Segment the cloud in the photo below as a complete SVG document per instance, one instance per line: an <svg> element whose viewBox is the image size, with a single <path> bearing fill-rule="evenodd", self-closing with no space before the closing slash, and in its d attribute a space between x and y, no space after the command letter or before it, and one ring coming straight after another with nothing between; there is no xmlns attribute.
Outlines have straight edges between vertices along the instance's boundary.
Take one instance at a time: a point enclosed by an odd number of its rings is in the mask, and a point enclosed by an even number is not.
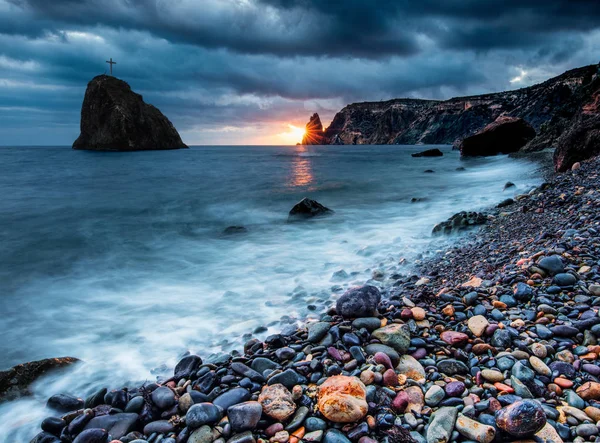
<svg viewBox="0 0 600 443"><path fill-rule="evenodd" d="M70 144L78 134L79 112L86 83L94 76L107 71L106 59L116 59L115 73L169 116L189 143L272 142L271 135L288 131L288 124L303 126L309 114L317 110L326 123L347 102L407 97L441 98L521 87L578 66L600 60L600 6L599 2L547 0L542 8L537 0L494 2L475 0L418 1L312 0L67 0L0 0L0 130L4 136L1 144ZM27 126L39 129L27 133Z"/></svg>

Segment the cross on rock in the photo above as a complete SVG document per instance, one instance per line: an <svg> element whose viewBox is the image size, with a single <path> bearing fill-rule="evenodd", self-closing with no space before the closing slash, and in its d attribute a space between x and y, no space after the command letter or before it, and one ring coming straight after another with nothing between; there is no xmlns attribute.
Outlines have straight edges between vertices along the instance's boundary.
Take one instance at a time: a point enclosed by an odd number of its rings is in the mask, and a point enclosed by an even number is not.
<svg viewBox="0 0 600 443"><path fill-rule="evenodd" d="M113 61L111 57L110 60L111 61L106 61L110 66L110 74L112 77L112 72L113 64L115 64L117 63Z"/></svg>

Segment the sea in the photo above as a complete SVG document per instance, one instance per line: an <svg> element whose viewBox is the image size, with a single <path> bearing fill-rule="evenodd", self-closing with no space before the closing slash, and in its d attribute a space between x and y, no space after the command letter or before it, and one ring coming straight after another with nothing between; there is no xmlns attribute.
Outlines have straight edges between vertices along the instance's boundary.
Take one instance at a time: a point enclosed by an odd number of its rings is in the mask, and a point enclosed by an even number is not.
<svg viewBox="0 0 600 443"><path fill-rule="evenodd" d="M189 351L209 361L226 352L243 349L243 343L253 336L260 339L323 313L346 288L367 282L382 286L395 274L409 275L417 262L451 245L459 237L431 237L432 226L461 210L482 210L530 189L542 182L538 164L505 156L463 159L449 146L439 146L444 157L414 158L410 155L433 146L197 146L186 150L116 153L75 151L67 147L0 147L0 371L23 362L52 357L73 356L84 363L39 380L32 386L33 396L0 405L0 442L28 442L38 431L42 419L52 413L44 408L48 397L59 392L84 397L102 387L112 389L141 384L172 373L175 363ZM336 212L330 216L289 224L288 211L305 196L314 199ZM244 226L248 232L228 236L222 232L229 226ZM507 181L516 185L505 189Z"/></svg>

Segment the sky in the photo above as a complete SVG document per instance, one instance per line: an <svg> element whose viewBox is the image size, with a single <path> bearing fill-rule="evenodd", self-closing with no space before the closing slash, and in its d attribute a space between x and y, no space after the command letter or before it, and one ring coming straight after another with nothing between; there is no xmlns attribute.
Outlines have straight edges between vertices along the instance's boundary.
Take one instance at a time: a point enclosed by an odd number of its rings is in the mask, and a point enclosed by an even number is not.
<svg viewBox="0 0 600 443"><path fill-rule="evenodd" d="M326 126L347 103L404 97L442 99L458 96L514 89L539 82L572 68L600 62L600 0L119 0L0 0L0 145L71 145L79 133L79 116L86 85L94 76L108 72L107 59L115 59L114 75L128 82L146 101L158 107L172 121L187 144L295 144L311 114L317 111Z"/></svg>

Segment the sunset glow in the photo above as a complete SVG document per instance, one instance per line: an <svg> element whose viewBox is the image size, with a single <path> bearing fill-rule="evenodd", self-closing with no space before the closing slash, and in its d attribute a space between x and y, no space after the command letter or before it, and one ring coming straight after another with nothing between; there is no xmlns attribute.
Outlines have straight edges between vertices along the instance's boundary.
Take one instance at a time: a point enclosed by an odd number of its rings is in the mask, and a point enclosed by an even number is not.
<svg viewBox="0 0 600 443"><path fill-rule="evenodd" d="M300 127L295 126L291 124L288 124L288 131L283 133L278 134L278 139L285 144L290 144L294 145L297 143L301 143L303 138L305 134L305 129Z"/></svg>

